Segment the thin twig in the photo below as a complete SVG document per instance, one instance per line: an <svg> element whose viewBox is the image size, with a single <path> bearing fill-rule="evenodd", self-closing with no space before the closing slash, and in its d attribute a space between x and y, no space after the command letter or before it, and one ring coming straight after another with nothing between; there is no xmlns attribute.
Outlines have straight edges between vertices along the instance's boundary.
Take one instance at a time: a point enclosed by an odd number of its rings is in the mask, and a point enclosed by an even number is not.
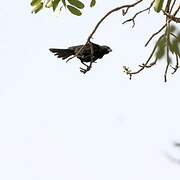
<svg viewBox="0 0 180 180"><path fill-rule="evenodd" d="M164 74L164 81L167 82L167 75L168 69L170 65L170 58L169 54L170 42L170 22L168 17L166 17L166 25L167 23L166 28L166 59L167 63ZM169 8L170 6L171 0L168 0L166 7L167 12L169 12Z"/></svg>
<svg viewBox="0 0 180 180"><path fill-rule="evenodd" d="M161 32L166 26L166 24L164 25L156 32L152 35L146 43L145 46L145 48L154 37L155 36Z"/></svg>
<svg viewBox="0 0 180 180"><path fill-rule="evenodd" d="M163 9L163 12L168 18L177 23L180 23L180 18L176 17L172 15L171 15L165 11Z"/></svg>
<svg viewBox="0 0 180 180"><path fill-rule="evenodd" d="M153 0L148 8L145 9L138 12L131 18L123 22L122 24L124 24L131 21L133 22L132 29L135 25L135 18L140 14L146 11L149 11L148 14L150 11L150 10L153 5L155 1L156 0Z"/></svg>
<svg viewBox="0 0 180 180"><path fill-rule="evenodd" d="M176 2L176 0L174 0L169 12L171 15L171 13Z"/></svg>
<svg viewBox="0 0 180 180"><path fill-rule="evenodd" d="M164 35L163 35L161 36L160 36L155 45L149 57L146 62L141 65L140 64L140 69L136 71L132 72L133 71L129 70L130 69L125 66L124 65L124 69L127 75L131 76L130 77L130 79L133 74L138 74L139 73L145 68L149 66L148 64L151 59L153 55L154 54L159 42Z"/></svg>
<svg viewBox="0 0 180 180"><path fill-rule="evenodd" d="M152 35L146 43L145 46L145 48L154 37L155 36L161 32L167 25L167 21L166 23L166 24L163 25L158 31L153 34ZM180 9L180 4L174 13L173 16L177 16L176 15ZM170 22L171 22L171 19L167 20Z"/></svg>
<svg viewBox="0 0 180 180"><path fill-rule="evenodd" d="M79 53L84 50L84 48L89 42L90 44L90 41L94 34L97 30L101 24L107 17L113 13L122 9L126 9L123 11L123 15L125 15L131 7L133 7L142 2L144 0L140 0L132 4L120 6L121 7L117 7L111 10L102 17L99 22L98 22L93 30L88 37L86 42L75 55L67 60L67 62L72 59L78 56Z"/></svg>
<svg viewBox="0 0 180 180"><path fill-rule="evenodd" d="M140 0L138 1L134 3L129 5L125 5L115 8L110 11L102 18L101 19L97 24L92 32L89 36L87 41L89 41L92 37L100 25L108 16L114 12L118 11L122 9L125 9L126 7L126 14L129 9L130 8L135 6L144 0Z"/></svg>
<svg viewBox="0 0 180 180"><path fill-rule="evenodd" d="M174 34L171 32L170 35L172 35L174 38L178 39L178 37Z"/></svg>
<svg viewBox="0 0 180 180"><path fill-rule="evenodd" d="M180 4L174 13L173 16L177 16L175 15L179 12L180 8Z"/></svg>
<svg viewBox="0 0 180 180"><path fill-rule="evenodd" d="M175 54L176 58L176 66L175 67L171 66L171 67L174 71L173 70L172 74L175 74L179 67L179 59L177 54Z"/></svg>
<svg viewBox="0 0 180 180"><path fill-rule="evenodd" d="M166 11L162 10L163 12L168 18L177 23L180 23L180 18L176 17L176 14L179 12L180 8L180 4L174 13L175 14L171 15L172 10L175 4L176 0L174 0L174 1L171 7L170 11L164 10ZM169 8L167 3L166 9L170 10L167 8ZM169 5L170 7L170 4Z"/></svg>
<svg viewBox="0 0 180 180"><path fill-rule="evenodd" d="M167 0L167 1L165 9L166 12L169 12L170 6L172 0Z"/></svg>
<svg viewBox="0 0 180 180"><path fill-rule="evenodd" d="M158 58L156 56L156 58L153 62L148 65L146 65L146 68L150 68L155 65L156 65ZM141 67L145 65L139 65Z"/></svg>

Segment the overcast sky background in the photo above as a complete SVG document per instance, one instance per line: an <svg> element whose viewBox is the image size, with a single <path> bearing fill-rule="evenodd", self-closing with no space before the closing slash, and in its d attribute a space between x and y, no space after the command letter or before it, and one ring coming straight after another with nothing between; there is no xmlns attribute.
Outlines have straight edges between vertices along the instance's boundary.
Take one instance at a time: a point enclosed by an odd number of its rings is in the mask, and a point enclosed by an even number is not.
<svg viewBox="0 0 180 180"><path fill-rule="evenodd" d="M180 165L172 162L167 158L167 154L180 159L180 152L171 145L176 140L180 140L179 97L180 88L179 81L180 74L178 71L174 76L168 75L168 82L164 83L163 75L165 66L164 62L160 62L156 67L147 70L136 76L130 81L123 71L122 66L126 65L136 69L147 58L155 40L151 42L149 48L144 48L144 44L150 35L162 25L162 16L153 12L149 15L139 16L136 21L136 27L132 29L130 24L122 25L123 18L120 12L115 13L104 22L95 35L93 41L102 44L106 44L114 50L93 66L92 70L85 75L79 72L80 62L74 59L67 64L57 59L47 50L51 47L57 47L64 48L72 45L83 44L96 23L108 10L124 3L120 0L110 1L98 0L95 8L85 10L82 17L76 17L63 10L61 14L44 11L36 15L31 14L30 1L18 0L20 1L2 1L0 9L1 28L0 39L0 171L0 179L5 180L102 180L146 180L180 180ZM129 11L130 18L136 11Z"/></svg>

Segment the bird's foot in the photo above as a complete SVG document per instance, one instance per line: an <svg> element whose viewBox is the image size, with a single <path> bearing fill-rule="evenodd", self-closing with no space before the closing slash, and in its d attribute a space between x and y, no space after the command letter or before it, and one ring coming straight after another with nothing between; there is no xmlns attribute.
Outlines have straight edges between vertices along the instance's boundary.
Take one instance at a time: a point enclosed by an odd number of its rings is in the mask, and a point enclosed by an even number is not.
<svg viewBox="0 0 180 180"><path fill-rule="evenodd" d="M84 74L87 72L87 69L81 68L80 67L80 72Z"/></svg>
<svg viewBox="0 0 180 180"><path fill-rule="evenodd" d="M87 68L85 69L80 67L80 72L84 73L84 74L88 72L91 68L91 66L87 66Z"/></svg>

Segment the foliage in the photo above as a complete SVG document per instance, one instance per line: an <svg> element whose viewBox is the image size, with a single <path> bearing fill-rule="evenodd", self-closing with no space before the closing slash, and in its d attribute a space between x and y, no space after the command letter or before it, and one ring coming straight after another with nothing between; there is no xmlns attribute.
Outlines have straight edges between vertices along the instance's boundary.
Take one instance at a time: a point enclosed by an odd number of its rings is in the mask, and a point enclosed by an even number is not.
<svg viewBox="0 0 180 180"><path fill-rule="evenodd" d="M37 13L44 8L50 8L54 11L58 10L57 9L61 10L63 7L73 14L77 16L80 16L82 14L81 10L85 7L84 3L78 0L49 0L45 1L41 0L32 0L31 3L32 9L32 13ZM90 5L90 7L94 7L96 3L96 0L91 0Z"/></svg>
<svg viewBox="0 0 180 180"><path fill-rule="evenodd" d="M155 0L154 5L154 9L158 14L160 12L163 6L164 0Z"/></svg>

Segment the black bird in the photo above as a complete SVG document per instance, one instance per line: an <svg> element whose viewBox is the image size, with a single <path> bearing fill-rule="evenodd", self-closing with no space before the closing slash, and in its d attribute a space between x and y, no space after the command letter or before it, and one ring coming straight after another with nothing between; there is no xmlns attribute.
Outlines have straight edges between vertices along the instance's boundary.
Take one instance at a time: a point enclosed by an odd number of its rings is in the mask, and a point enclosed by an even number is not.
<svg viewBox="0 0 180 180"><path fill-rule="evenodd" d="M77 56L78 59L80 59L81 63L85 65L87 68L87 71L81 67L81 72L84 72L85 74L85 71L87 72L91 68L91 64L95 62L97 59L101 59L105 54L107 54L112 51L110 47L103 45L105 46L102 46L91 42L86 45L86 46L83 45L73 46L66 49L61 49L51 48L49 49L53 54L59 58L63 58L61 59L64 60L68 58L77 54L78 51L79 53ZM84 48L79 52L79 50L84 46ZM87 65L88 62L90 62L90 65Z"/></svg>

